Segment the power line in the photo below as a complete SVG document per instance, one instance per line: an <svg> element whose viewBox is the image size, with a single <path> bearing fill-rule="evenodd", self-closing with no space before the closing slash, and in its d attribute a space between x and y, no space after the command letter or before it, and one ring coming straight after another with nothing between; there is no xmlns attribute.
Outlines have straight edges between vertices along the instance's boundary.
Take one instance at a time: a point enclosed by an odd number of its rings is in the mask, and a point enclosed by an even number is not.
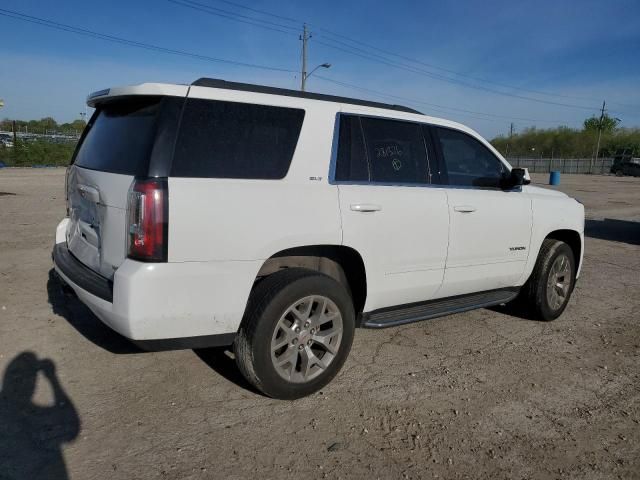
<svg viewBox="0 0 640 480"><path fill-rule="evenodd" d="M425 102L420 100L407 98L374 90L368 88L339 81L318 75L315 77L324 81L339 85L353 90L375 95L381 97L395 100L400 100L404 102L408 102L416 104L426 105L437 112L447 113L451 113L452 107L439 106ZM454 112L458 115L476 119L502 123L502 122L497 119L478 116L479 115L487 115L479 112L462 113Z"/></svg>
<svg viewBox="0 0 640 480"><path fill-rule="evenodd" d="M502 91L496 90L449 77L395 61L353 46L339 40L325 37L326 40L343 46L340 46L318 40L315 43L372 61L380 63L434 79L449 83L457 84L465 87L514 98L552 105L584 110L593 111L593 107L568 104L549 100L539 99ZM219 9L191 0L167 0L172 3L191 8L213 15L256 26L289 34L291 33L277 29L271 26L255 23L255 21L264 21L255 18ZM295 28L273 22L267 23L283 28L295 29ZM266 14L266 12L258 11L258 13ZM240 5L234 2L235 7ZM253 21L246 20L251 18Z"/></svg>
<svg viewBox="0 0 640 480"><path fill-rule="evenodd" d="M349 45L330 38L331 36L343 39L375 51L419 65L478 82L491 84L499 87L553 97L587 101L594 101L593 98L582 97L549 92L512 85L466 74L428 63L380 48L345 35L337 33L322 27L316 27L320 32L324 32L323 37L353 48L353 45ZM478 86L464 82L457 81L453 78L431 72L427 72L433 74L432 78L444 81L448 81L471 88L475 88L489 92L537 102L573 108L579 108L593 111L593 107L564 104L559 102L551 102L521 95L511 94ZM255 13L294 23L304 23L300 20L272 13L267 11L254 8L228 0L213 0ZM640 107L621 103L611 102L624 107L635 108ZM315 25L306 23L312 27Z"/></svg>
<svg viewBox="0 0 640 480"><path fill-rule="evenodd" d="M224 18L230 19L238 22L260 27L286 34L293 34L293 32L284 31L279 29L282 28L297 31L297 28L248 16L225 10L220 9L192 0L167 0L172 3L190 8ZM346 47L363 53L362 57L374 61L380 61L380 58L386 64L411 71L420 74L427 74L433 78L445 80L450 80L445 77L391 61L370 54L364 50L330 38L326 39L341 44ZM493 117L511 119L511 117L489 114L481 112L474 112L458 108L441 106L413 99L407 99L436 108L447 109L470 114L491 116ZM292 22L297 21L288 17L284 17L241 5L237 3L224 0L217 0L225 3L257 13ZM348 53L354 54L356 53L322 42L317 42L331 48L337 48ZM538 121L555 123L555 121L543 120L536 120L521 118L515 119L526 121ZM320 77L327 81L339 82L322 77ZM379 92L375 92L365 89L371 93L381 94ZM352 88L357 86L342 85ZM587 107L579 107L583 108L591 109ZM263 22L263 24L256 22Z"/></svg>
<svg viewBox="0 0 640 480"><path fill-rule="evenodd" d="M389 60L373 54L355 52L355 47L350 47L351 50L343 47L324 42L319 40L315 40L316 43L363 58L424 76L435 79L491 93L545 104L591 111L596 110L592 107L563 103L550 100L539 99L518 94L500 91L478 85L474 85L460 80L450 78L408 65Z"/></svg>
<svg viewBox="0 0 640 480"><path fill-rule="evenodd" d="M223 3L260 14L268 16L274 18L287 21L298 24L303 23L299 20L284 16L271 13L253 8L234 2L227 0L215 0L222 3Z"/></svg>
<svg viewBox="0 0 640 480"><path fill-rule="evenodd" d="M58 30L72 33L139 48L168 54L187 57L205 61L228 64L237 66L290 73L294 70L282 68L224 59L154 45L98 32L29 15L18 12L0 8L0 16L7 17L26 22L39 25Z"/></svg>
<svg viewBox="0 0 640 480"><path fill-rule="evenodd" d="M324 32L325 35L319 34L322 36L334 36L379 52L389 56L391 56L420 65L472 80L479 82L491 84L501 87L516 90L547 96L587 101L595 101L595 98L590 98L550 92L512 85L466 74L445 68L392 52L344 35L336 33L322 27L318 27L319 32ZM616 103L619 105L634 108L638 108L633 106L620 103Z"/></svg>
<svg viewBox="0 0 640 480"><path fill-rule="evenodd" d="M206 13L228 19L238 22L251 25L286 34L293 35L297 35L300 30L301 29L265 20L258 19L217 8L192 0L168 0L169 2Z"/></svg>
<svg viewBox="0 0 640 480"><path fill-rule="evenodd" d="M427 106L444 111L453 111L476 116L480 115L497 118L497 119L516 120L532 122L557 123L562 123L555 120L548 120L506 116L502 115L480 112L452 107L431 103L421 99L400 96L382 92L359 86L336 80L319 75L316 75L316 78L352 89L374 94L399 100ZM492 120L489 118L473 117L485 120Z"/></svg>

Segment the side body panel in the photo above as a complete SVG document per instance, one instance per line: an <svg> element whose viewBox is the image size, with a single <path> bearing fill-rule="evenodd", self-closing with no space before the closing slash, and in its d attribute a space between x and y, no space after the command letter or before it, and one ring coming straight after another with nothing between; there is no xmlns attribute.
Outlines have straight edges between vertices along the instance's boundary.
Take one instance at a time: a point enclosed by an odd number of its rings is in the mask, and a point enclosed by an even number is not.
<svg viewBox="0 0 640 480"><path fill-rule="evenodd" d="M340 204L343 222L344 244L358 251L364 260L367 277L367 297L364 310L369 311L385 307L427 300L434 297L441 286L445 265L449 225L446 193L443 189L417 186L354 185L339 184ZM363 212L356 209L358 205L371 205L379 207L379 211Z"/></svg>
<svg viewBox="0 0 640 480"><path fill-rule="evenodd" d="M451 221L446 269L442 288L438 297L445 297L515 286L517 285L524 271L529 252L532 223L531 198L521 191L506 191L487 189L447 188L449 214Z"/></svg>
<svg viewBox="0 0 640 480"><path fill-rule="evenodd" d="M342 240L337 188L326 181L326 168L329 162L336 106L328 104L322 108L307 109L296 149L288 172L283 180L263 180L208 178L169 178L169 264L199 264L200 280L186 289L176 280L171 280L178 285L178 292L169 295L181 294L180 298L190 300L200 316L209 311L210 333L203 330L201 334L222 333L236 331L241 321L254 280L263 262L277 252L290 248L308 245L339 245ZM237 92L228 92L193 87L191 91L200 98L207 98L242 101ZM282 106L288 102L268 95L260 95L261 102ZM225 272L229 273L207 278L207 272ZM189 285L189 280L185 277L183 285ZM255 98L251 103L261 103ZM186 311L192 310L185 304Z"/></svg>
<svg viewBox="0 0 640 480"><path fill-rule="evenodd" d="M308 245L340 245L342 237L337 187L329 184L325 178L331 154L331 142L336 105L322 104L312 109L307 109L296 149L287 175L281 180L215 179L207 178L169 178L169 262L207 261L243 261L264 260L284 249ZM245 97L239 93L200 87L192 87L190 96L225 100L240 101ZM295 99L281 98L271 95L256 95L252 103L299 107Z"/></svg>
<svg viewBox="0 0 640 480"><path fill-rule="evenodd" d="M105 301L80 287L57 266L56 271L96 316L111 328L128 338L135 340L153 340L223 334L236 332L240 323L253 280L261 265L261 261L194 262L146 264L126 258L115 274L113 285L113 302ZM67 218L57 227L60 234L66 229ZM57 241L65 242L63 235L57 235Z"/></svg>
<svg viewBox="0 0 640 480"><path fill-rule="evenodd" d="M528 279L532 272L543 241L550 233L560 230L568 230L577 232L580 236L581 244L580 262L578 267L577 276L580 274L584 252L584 206L574 199L556 191L526 185L523 189L532 200L533 224L530 252L524 271L518 284L523 284Z"/></svg>

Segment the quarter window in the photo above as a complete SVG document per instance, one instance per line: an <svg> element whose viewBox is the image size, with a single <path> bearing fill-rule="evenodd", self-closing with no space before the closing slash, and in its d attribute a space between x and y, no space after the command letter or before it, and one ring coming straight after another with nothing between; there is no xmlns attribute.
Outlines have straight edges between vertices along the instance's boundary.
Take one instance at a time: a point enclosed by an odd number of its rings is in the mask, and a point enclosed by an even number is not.
<svg viewBox="0 0 640 480"><path fill-rule="evenodd" d="M299 136L304 116L304 110L260 105L197 99L188 99L183 113L170 176L184 177L235 178L258 179L280 179L285 176L289 168Z"/></svg>
<svg viewBox="0 0 640 480"><path fill-rule="evenodd" d="M369 170L360 121L358 117L345 115L341 117L338 144L338 150L336 164L335 179L339 181L358 181L365 182L369 180Z"/></svg>
<svg viewBox="0 0 640 480"><path fill-rule="evenodd" d="M461 186L498 187L507 170L503 163L485 146L480 142L466 133L451 129L437 127L436 133L440 146L448 179L448 184Z"/></svg>

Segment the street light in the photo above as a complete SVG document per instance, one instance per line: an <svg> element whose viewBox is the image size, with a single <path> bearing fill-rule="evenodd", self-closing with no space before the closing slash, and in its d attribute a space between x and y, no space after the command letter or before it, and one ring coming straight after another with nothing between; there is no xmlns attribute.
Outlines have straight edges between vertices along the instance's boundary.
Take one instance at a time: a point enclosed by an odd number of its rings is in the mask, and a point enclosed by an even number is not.
<svg viewBox="0 0 640 480"><path fill-rule="evenodd" d="M327 68L327 69L331 67L331 63L324 63L317 66L308 73L303 73L302 84L302 91L305 91L306 81L317 69L322 68Z"/></svg>

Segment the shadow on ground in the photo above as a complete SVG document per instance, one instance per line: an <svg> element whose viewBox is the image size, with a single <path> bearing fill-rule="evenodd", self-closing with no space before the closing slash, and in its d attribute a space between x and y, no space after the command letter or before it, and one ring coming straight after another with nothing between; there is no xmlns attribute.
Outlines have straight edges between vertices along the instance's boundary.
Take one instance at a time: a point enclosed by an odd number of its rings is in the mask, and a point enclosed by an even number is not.
<svg viewBox="0 0 640 480"><path fill-rule="evenodd" d="M53 269L50 269L47 284L48 301L54 313L62 317L90 342L112 353L119 354L131 354L145 352L128 340L102 323L94 314L73 295L66 293L63 284Z"/></svg>
<svg viewBox="0 0 640 480"><path fill-rule="evenodd" d="M195 354L208 366L217 373L228 381L244 389L263 396L265 396L257 390L243 377L234 360L229 354L233 347L219 347L194 350Z"/></svg>
<svg viewBox="0 0 640 480"><path fill-rule="evenodd" d="M77 331L88 340L101 348L115 354L128 354L147 353L147 351L140 348L102 323L94 314L73 295L65 292L65 286L52 268L49 272L47 284L48 300L54 313L62 317ZM194 350L195 354L208 366L222 377L240 387L255 393L260 393L247 382L239 371L233 358L226 354L232 347L219 347ZM4 477L0 476L0 480L4 480Z"/></svg>
<svg viewBox="0 0 640 480"><path fill-rule="evenodd" d="M38 359L34 352L24 351L11 360L4 373L0 395L0 424L2 428L0 439L0 479L41 479L64 480L69 479L62 451L62 445L74 440L79 434L81 422L75 406L62 387L57 376L54 363L48 359ZM39 373L43 376L50 385L53 396L52 406L43 406L34 404L33 399Z"/></svg>
<svg viewBox="0 0 640 480"><path fill-rule="evenodd" d="M589 237L594 238L617 242L627 243L633 245L640 245L640 222L612 219L606 218L602 220L586 220L585 225L585 235Z"/></svg>
<svg viewBox="0 0 640 480"><path fill-rule="evenodd" d="M517 319L535 322L542 321L533 314L523 300L518 297L509 303L488 307L487 309L494 312L510 316Z"/></svg>

